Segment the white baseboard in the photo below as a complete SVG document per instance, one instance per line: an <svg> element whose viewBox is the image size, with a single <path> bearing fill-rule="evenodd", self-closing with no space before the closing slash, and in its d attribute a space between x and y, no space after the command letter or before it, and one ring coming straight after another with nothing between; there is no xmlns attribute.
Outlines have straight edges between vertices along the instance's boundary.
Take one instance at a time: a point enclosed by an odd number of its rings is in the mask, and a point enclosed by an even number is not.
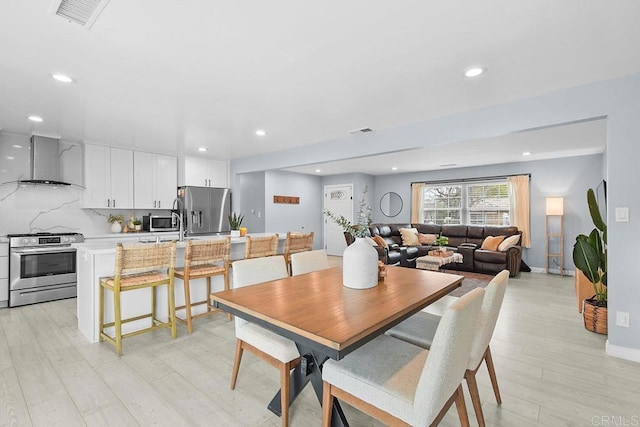
<svg viewBox="0 0 640 427"><path fill-rule="evenodd" d="M532 273L538 273L545 274L547 273L546 268L536 267L530 267ZM567 276L575 276L575 271L573 270L564 270L564 275ZM560 275L560 270L558 269L550 269L548 274L553 274Z"/></svg>
<svg viewBox="0 0 640 427"><path fill-rule="evenodd" d="M640 349L635 349L623 347L611 344L610 344L608 340L606 342L606 354L609 356L627 360L640 363Z"/></svg>

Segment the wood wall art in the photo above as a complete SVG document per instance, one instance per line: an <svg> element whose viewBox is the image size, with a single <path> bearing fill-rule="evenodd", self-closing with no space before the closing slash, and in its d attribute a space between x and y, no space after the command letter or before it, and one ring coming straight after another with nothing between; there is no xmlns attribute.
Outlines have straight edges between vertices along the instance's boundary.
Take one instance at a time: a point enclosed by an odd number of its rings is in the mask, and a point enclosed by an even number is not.
<svg viewBox="0 0 640 427"><path fill-rule="evenodd" d="M273 202L277 204L299 204L301 199L297 196L288 196L274 195L273 198Z"/></svg>

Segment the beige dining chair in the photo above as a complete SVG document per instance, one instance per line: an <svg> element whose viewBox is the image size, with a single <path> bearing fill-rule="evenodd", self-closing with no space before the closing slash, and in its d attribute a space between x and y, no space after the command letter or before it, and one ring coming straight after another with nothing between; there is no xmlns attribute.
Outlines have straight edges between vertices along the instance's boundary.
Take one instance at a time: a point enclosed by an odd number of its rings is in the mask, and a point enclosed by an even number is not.
<svg viewBox="0 0 640 427"><path fill-rule="evenodd" d="M277 233L271 236L261 237L253 237L250 235L246 235L245 252L245 259L273 256L277 254L279 236Z"/></svg>
<svg viewBox="0 0 640 427"><path fill-rule="evenodd" d="M198 241L188 240L185 247L185 266L176 268L174 273L175 277L183 281L185 304L175 308L176 312L185 309L185 319L176 316L176 320L186 323L189 335L193 332L193 319L213 314L219 311L211 306L209 298L211 291L211 279L215 276L224 276L224 290L229 290L229 274L230 236L225 239L213 240L202 240ZM191 301L191 280L206 278L206 299L194 302ZM192 315L192 307L206 305L206 311L196 315ZM232 315L227 314L229 321Z"/></svg>
<svg viewBox="0 0 640 427"><path fill-rule="evenodd" d="M470 426L461 384L469 358L474 336L477 331L476 322L481 306L484 289L476 288L462 297L448 308L441 320L430 351L386 335L381 335L338 361L330 359L325 362L323 368L323 426L330 427L333 399L337 398L378 419L386 425L418 426L437 425L455 401L461 425Z"/></svg>
<svg viewBox="0 0 640 427"><path fill-rule="evenodd" d="M494 277L487 286L479 319L479 329L473 340L473 346L466 370L465 376L478 422L480 426L484 426L485 422L477 385L476 374L484 360L487 367L495 396L498 404L502 403L490 349L490 343L500 310L509 278L509 270L503 270ZM420 312L386 332L389 335L427 349L431 347L441 317L428 313Z"/></svg>
<svg viewBox="0 0 640 427"><path fill-rule="evenodd" d="M124 247L121 242L116 244L116 262L113 276L99 278L99 342L106 341L113 345L118 356L122 355L122 339L160 328L170 328L172 338L176 338L177 332L175 317L174 282L174 273L176 254L176 241L170 243L156 244L139 244ZM146 314L128 318L122 318L122 293L137 290L151 287L151 312ZM156 288L166 284L168 293L168 321L164 322L156 318ZM122 324L150 317L150 326L142 329L122 334ZM105 290L113 292L114 321L105 324ZM113 327L113 336L106 331Z"/></svg>
<svg viewBox="0 0 640 427"><path fill-rule="evenodd" d="M313 247L314 231L307 234L296 232L288 232L286 237L284 255L290 273L291 275L291 258L292 254L308 251L311 251Z"/></svg>
<svg viewBox="0 0 640 427"><path fill-rule="evenodd" d="M281 418L283 427L288 425L290 386L290 371L300 363L300 354L294 342L260 326L235 316L236 349L230 387L233 391L235 387L243 351L246 350L280 370L281 394ZM237 288L278 279L289 277L283 255L235 261L232 265L233 279L233 287Z"/></svg>
<svg viewBox="0 0 640 427"><path fill-rule="evenodd" d="M310 251L291 254L291 269L292 275L297 275L319 270L330 268L329 261L325 250L317 250L313 251Z"/></svg>

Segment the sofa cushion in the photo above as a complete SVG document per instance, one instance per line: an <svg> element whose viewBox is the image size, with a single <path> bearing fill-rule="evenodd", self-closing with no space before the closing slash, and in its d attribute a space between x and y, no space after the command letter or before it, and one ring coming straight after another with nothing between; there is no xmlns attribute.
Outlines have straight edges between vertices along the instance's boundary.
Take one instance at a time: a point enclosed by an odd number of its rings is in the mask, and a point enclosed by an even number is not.
<svg viewBox="0 0 640 427"><path fill-rule="evenodd" d="M428 234L433 234L440 235L442 228L442 226L435 224L426 224L416 223L411 225L412 227L417 229L419 233Z"/></svg>
<svg viewBox="0 0 640 427"><path fill-rule="evenodd" d="M477 226L470 225L467 229L467 243L471 243L475 244L479 247L481 246L485 236L485 226ZM495 235L502 235L505 233L496 233Z"/></svg>
<svg viewBox="0 0 640 427"><path fill-rule="evenodd" d="M438 234L428 234L418 233L418 240L420 245L432 245L437 238L438 238Z"/></svg>
<svg viewBox="0 0 640 427"><path fill-rule="evenodd" d="M505 236L487 236L484 240L480 249L485 250L497 251L500 244L505 238Z"/></svg>
<svg viewBox="0 0 640 427"><path fill-rule="evenodd" d="M456 247L463 243L467 243L467 225L442 225L442 231L441 236L448 237L449 241L447 246L452 247Z"/></svg>
<svg viewBox="0 0 640 427"><path fill-rule="evenodd" d="M419 244L418 233L415 228L401 228L399 229L402 239L402 244L405 246L416 246Z"/></svg>
<svg viewBox="0 0 640 427"><path fill-rule="evenodd" d="M474 256L475 262L487 263L502 264L506 263L506 253L504 252L493 251L489 250L485 250L479 249L474 252Z"/></svg>
<svg viewBox="0 0 640 427"><path fill-rule="evenodd" d="M504 252L510 248L511 247L517 245L520 240L520 236L520 234L513 235L506 238L500 243L498 247L498 251Z"/></svg>

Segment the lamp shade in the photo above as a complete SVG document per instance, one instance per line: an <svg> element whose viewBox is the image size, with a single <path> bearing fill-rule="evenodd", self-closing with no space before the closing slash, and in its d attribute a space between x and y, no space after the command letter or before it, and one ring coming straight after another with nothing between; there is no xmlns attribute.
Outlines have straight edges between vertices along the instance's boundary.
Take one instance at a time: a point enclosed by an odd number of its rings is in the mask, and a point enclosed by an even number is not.
<svg viewBox="0 0 640 427"><path fill-rule="evenodd" d="M564 212L563 213L564 197L547 197L546 200L546 215L557 215L562 216Z"/></svg>

